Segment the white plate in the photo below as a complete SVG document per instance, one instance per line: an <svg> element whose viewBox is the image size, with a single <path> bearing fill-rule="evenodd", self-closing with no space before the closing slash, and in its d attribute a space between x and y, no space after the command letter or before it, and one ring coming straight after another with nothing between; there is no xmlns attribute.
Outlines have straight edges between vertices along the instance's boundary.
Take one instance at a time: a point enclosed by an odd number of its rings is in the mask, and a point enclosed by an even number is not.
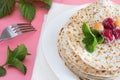
<svg viewBox="0 0 120 80"><path fill-rule="evenodd" d="M41 37L42 43L42 47L44 55L50 67L59 79L60 80L78 80L78 79L64 64L64 63L60 58L58 54L56 42L57 42L57 37L62 26L63 25L65 25L68 21L70 17L71 16L80 9L85 7L89 5L90 4L85 4L87 5L83 5L79 7L77 7L75 8L65 12L61 14L55 18L45 26L45 31L44 31L42 36Z"/></svg>

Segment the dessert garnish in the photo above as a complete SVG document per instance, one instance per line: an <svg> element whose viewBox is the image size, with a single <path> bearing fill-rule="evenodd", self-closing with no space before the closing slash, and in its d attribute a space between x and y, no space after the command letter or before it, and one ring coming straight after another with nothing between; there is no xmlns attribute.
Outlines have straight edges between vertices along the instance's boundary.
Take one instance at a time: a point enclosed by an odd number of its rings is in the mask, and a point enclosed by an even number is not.
<svg viewBox="0 0 120 80"><path fill-rule="evenodd" d="M104 41L104 45L106 43L114 42L112 41L116 40L120 38L120 20L116 20L115 22L112 18L105 18L107 19L103 20L103 22L96 23L94 27L94 29L90 29L86 23L83 23L82 28L83 33L85 37L83 38L83 42L85 45L86 50L91 53L94 52L95 48L96 50L96 45L99 44L103 43Z"/></svg>
<svg viewBox="0 0 120 80"><path fill-rule="evenodd" d="M104 29L106 30L103 31L103 35L105 39L105 42L109 43L120 38L120 20L116 20L115 22L112 18L107 18L103 21Z"/></svg>

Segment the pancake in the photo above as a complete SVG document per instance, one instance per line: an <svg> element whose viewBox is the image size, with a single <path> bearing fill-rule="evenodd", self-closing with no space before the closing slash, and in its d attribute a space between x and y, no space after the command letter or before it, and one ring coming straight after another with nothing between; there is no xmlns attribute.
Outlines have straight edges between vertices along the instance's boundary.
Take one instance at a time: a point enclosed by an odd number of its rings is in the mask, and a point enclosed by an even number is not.
<svg viewBox="0 0 120 80"><path fill-rule="evenodd" d="M82 25L84 22L88 24L90 28L93 28L97 22L101 22L105 19L109 17L113 18L115 20L120 20L120 6L108 0L107 0L109 4L105 5L105 6L101 4L102 3L98 1L89 5L88 7L80 9L77 13L72 16L67 24L64 25L59 34L57 43L58 47L58 52L60 56L63 60L68 68L75 73L78 77L82 77L83 79L98 80L113 80L120 75L120 40L115 40L114 42L102 44L98 44L96 49L92 54L86 51L85 46L82 41L84 37L82 30Z"/></svg>

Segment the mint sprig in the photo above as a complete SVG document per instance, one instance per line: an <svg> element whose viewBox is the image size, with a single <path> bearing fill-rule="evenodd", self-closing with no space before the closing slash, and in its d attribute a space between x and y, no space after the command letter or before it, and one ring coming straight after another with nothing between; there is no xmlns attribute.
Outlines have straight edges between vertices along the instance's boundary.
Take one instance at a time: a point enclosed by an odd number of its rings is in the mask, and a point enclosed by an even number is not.
<svg viewBox="0 0 120 80"><path fill-rule="evenodd" d="M82 41L85 45L86 50L91 53L93 53L95 51L96 47L96 45L104 42L104 38L100 32L94 29L90 29L86 23L83 23L82 28L83 33L85 37L84 37Z"/></svg>
<svg viewBox="0 0 120 80"><path fill-rule="evenodd" d="M94 35L88 27L89 26L85 23L83 23L82 28L83 33L85 36L82 42L85 44L85 47L87 51L91 53L94 52L95 48L96 50L97 41L96 37Z"/></svg>
<svg viewBox="0 0 120 80"><path fill-rule="evenodd" d="M14 8L16 3L18 3L20 11L23 17L26 18L29 22L33 22L32 21L34 18L36 13L36 9L33 3L33 2L37 1L39 3L40 2L44 2L45 4L44 5L42 4L40 5L44 8L50 9L49 8L51 7L52 1L53 0L0 0L0 18L2 18L12 13L12 12Z"/></svg>
<svg viewBox="0 0 120 80"><path fill-rule="evenodd" d="M91 53L93 53L95 51L97 43L98 44L100 44L104 42L104 38L100 32L94 29L90 29L86 23L83 23L82 28L83 33L85 37L84 37L82 41L85 45L86 50Z"/></svg>
<svg viewBox="0 0 120 80"><path fill-rule="evenodd" d="M10 66L14 67L20 71L24 74L26 74L27 70L26 66L22 63L22 62L28 54L27 48L26 48L24 44L22 44L18 46L13 50L11 50L8 46L7 52L8 54L6 63L2 66L0 68L0 76L5 76L6 72L5 68L3 67L6 66Z"/></svg>

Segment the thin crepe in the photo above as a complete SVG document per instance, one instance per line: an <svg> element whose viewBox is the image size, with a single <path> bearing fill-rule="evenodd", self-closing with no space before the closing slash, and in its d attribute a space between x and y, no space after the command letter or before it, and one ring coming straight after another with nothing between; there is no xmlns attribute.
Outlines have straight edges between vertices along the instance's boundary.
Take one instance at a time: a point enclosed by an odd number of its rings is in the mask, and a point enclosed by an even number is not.
<svg viewBox="0 0 120 80"><path fill-rule="evenodd" d="M107 44L98 44L95 52L91 54L86 51L85 46L82 42L82 40L84 36L82 32L82 25L85 21L91 28L98 22L101 22L106 18L110 17L114 19L115 20L120 20L120 6L112 2L109 2L109 4L105 6L103 6L99 1L92 4L87 7L80 10L74 15L71 17L69 22L61 29L58 39L58 50L59 54L71 71L72 71L77 75L80 77L83 77L89 79L96 79L109 80L113 79L120 74L120 40L115 40L117 41Z"/></svg>

